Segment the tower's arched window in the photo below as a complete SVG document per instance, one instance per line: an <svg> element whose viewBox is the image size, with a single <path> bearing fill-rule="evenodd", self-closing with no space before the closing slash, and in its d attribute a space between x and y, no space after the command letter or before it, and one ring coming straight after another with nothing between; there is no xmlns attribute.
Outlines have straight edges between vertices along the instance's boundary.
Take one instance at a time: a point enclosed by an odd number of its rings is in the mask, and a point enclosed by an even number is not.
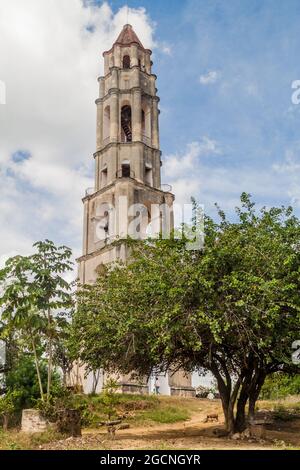
<svg viewBox="0 0 300 470"><path fill-rule="evenodd" d="M104 110L103 125L103 139L106 139L110 137L110 106L106 106Z"/></svg>
<svg viewBox="0 0 300 470"><path fill-rule="evenodd" d="M131 64L130 57L129 55L125 55L123 58L123 69L129 69Z"/></svg>
<svg viewBox="0 0 300 470"><path fill-rule="evenodd" d="M126 143L128 142L132 142L132 128L131 111L131 107L128 105L126 105L122 107L121 112L121 119L122 137L121 141Z"/></svg>

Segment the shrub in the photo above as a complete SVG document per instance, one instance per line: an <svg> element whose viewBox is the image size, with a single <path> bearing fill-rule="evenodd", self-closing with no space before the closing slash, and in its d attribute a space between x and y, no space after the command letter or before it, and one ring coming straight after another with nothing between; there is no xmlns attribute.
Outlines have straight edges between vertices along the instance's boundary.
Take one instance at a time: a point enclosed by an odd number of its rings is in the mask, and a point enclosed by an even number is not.
<svg viewBox="0 0 300 470"><path fill-rule="evenodd" d="M10 416L16 411L16 405L18 402L19 397L19 393L15 391L16 392L9 392L4 395L0 397L0 416L2 419L3 425L3 429L6 430L8 429L9 421Z"/></svg>
<svg viewBox="0 0 300 470"><path fill-rule="evenodd" d="M40 394L37 376L34 361L31 355L23 355L18 361L14 368L7 373L6 380L6 388L8 392L18 391L18 399L15 404L17 409L21 409L35 407L36 401L40 398ZM61 381L58 373L54 373L52 379L52 393L55 395L60 393L61 387ZM47 378L47 367L45 362L40 364L41 377L44 388L46 390Z"/></svg>
<svg viewBox="0 0 300 470"><path fill-rule="evenodd" d="M117 390L118 386L117 382L112 379L109 379L106 383L103 389L102 396L102 402L104 406L104 411L107 416L108 421L109 421L117 415L117 408L116 408L119 400L118 399Z"/></svg>
<svg viewBox="0 0 300 470"><path fill-rule="evenodd" d="M267 377L264 385L261 391L260 398L263 399L272 399L270 400L285 398L290 395L300 395L300 375L292 376L285 374L281 372L277 372Z"/></svg>

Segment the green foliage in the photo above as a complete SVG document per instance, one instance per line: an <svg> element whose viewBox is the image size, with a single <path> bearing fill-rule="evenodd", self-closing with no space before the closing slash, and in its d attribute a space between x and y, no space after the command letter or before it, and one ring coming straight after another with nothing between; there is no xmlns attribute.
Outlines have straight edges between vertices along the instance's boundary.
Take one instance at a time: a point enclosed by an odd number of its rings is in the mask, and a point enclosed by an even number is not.
<svg viewBox="0 0 300 470"><path fill-rule="evenodd" d="M20 349L24 352L29 350L34 354L36 371L39 385L40 396L43 401L46 390L48 399L50 398L52 374L55 358L66 371L63 364L66 364L67 356L62 350L61 346L68 330L68 323L66 318L72 306L71 287L64 278L64 274L72 269L71 250L64 246L56 247L52 241L47 241L34 243L35 253L30 256L17 256L9 259L6 263L4 269L0 270L0 304L2 319L1 337L5 339L12 337L17 338ZM41 367L42 358L46 358L47 364L47 382L46 387L42 384Z"/></svg>
<svg viewBox="0 0 300 470"><path fill-rule="evenodd" d="M16 407L19 411L24 408L30 408L35 406L36 401L40 398L40 394L38 381L34 361L31 355L26 354L21 356L13 369L9 371L6 377L6 389L12 393L17 393ZM59 393L61 387L60 382L60 376L54 372L52 374L52 389L55 394ZM46 387L47 381L47 365L44 360L40 365L41 378L44 387Z"/></svg>
<svg viewBox="0 0 300 470"><path fill-rule="evenodd" d="M86 427L96 427L102 422L116 419L120 416L125 416L126 421L138 424L145 423L150 424L154 422L159 423L173 423L183 421L189 419L190 415L190 410L186 408L186 402L170 403L156 396L123 394L116 393L115 385L109 386L105 391L98 395L70 395L71 401L59 400L50 400L51 409L47 403L39 401L39 408L50 421L55 421L56 414L53 414L54 409L62 410L65 407L80 410L81 414L82 425Z"/></svg>
<svg viewBox="0 0 300 470"><path fill-rule="evenodd" d="M35 402L35 407L39 409L44 417L48 419L51 422L56 422L59 412L68 409L75 409L81 412L85 409L87 405L83 402L77 400L75 395L69 390L60 385L55 389L54 387L53 392L47 401L39 399Z"/></svg>
<svg viewBox="0 0 300 470"><path fill-rule="evenodd" d="M291 395L300 395L300 375L295 375L293 376L279 372L277 372L267 377L265 382L262 388L260 396L261 399L269 399L273 400L285 398Z"/></svg>
<svg viewBox="0 0 300 470"><path fill-rule="evenodd" d="M300 222L293 214L291 208L262 208L259 212L248 194L242 194L240 207L236 208L236 221L228 221L224 212L218 208L220 220L216 222L206 216L205 225L205 248L201 251L186 250L185 240L154 240L150 243L127 241L132 257L126 264L114 264L99 277L96 284L91 286L80 286L78 294L78 308L74 316L73 327L73 343L77 350L77 354L92 371L101 368L117 372L127 373L133 370L142 375L147 375L159 364L163 370L172 365L190 370L199 368L211 371L218 383L228 431L239 431L245 429L245 405L249 401L250 414L254 412L254 406L266 376L278 370L295 371L296 366L291 363L291 344L300 337L300 277ZM238 403L236 416L233 408Z"/></svg>
<svg viewBox="0 0 300 470"><path fill-rule="evenodd" d="M108 379L105 384L102 394L102 402L104 407L104 411L107 416L108 421L109 421L115 417L116 417L117 411L118 397L117 393L118 385L116 381L112 379Z"/></svg>
<svg viewBox="0 0 300 470"><path fill-rule="evenodd" d="M16 410L19 397L19 392L15 391L10 391L0 397L0 417L2 418L3 424L3 429L8 429L9 419L11 416Z"/></svg>
<svg viewBox="0 0 300 470"><path fill-rule="evenodd" d="M0 416L13 414L12 413L16 410L16 405L19 399L19 392L15 391L13 392L8 392L0 397Z"/></svg>

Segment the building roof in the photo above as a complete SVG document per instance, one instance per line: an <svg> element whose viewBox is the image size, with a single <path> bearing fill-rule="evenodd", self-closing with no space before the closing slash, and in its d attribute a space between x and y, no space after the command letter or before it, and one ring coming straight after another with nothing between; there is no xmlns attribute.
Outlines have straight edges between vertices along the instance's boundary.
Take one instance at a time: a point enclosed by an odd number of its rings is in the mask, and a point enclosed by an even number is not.
<svg viewBox="0 0 300 470"><path fill-rule="evenodd" d="M144 48L141 42L130 24L126 24L123 28L117 39L114 44L127 45L129 45L133 43L137 43L141 48Z"/></svg>
<svg viewBox="0 0 300 470"><path fill-rule="evenodd" d="M128 46L132 44L137 44L141 49L146 50L133 29L132 25L128 24L127 24L125 25L124 25L122 30L117 39L114 43L112 47L109 51L106 51L102 54L104 55L108 53L112 50L115 45Z"/></svg>

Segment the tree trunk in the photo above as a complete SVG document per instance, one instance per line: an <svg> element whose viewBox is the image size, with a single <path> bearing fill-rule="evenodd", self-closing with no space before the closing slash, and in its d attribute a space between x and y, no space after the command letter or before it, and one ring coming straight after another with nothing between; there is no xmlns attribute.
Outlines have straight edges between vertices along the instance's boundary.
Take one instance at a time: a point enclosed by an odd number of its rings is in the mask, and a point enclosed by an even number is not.
<svg viewBox="0 0 300 470"><path fill-rule="evenodd" d="M235 432L243 432L246 428L247 427L246 420L246 415L245 408L247 403L248 397L248 393L244 390L242 390L238 400L237 403L237 407L235 423Z"/></svg>
<svg viewBox="0 0 300 470"><path fill-rule="evenodd" d="M42 383L39 366L37 354L34 339L32 335L32 346L34 354L35 363L38 380L41 397L41 400L44 401L44 395Z"/></svg>
<svg viewBox="0 0 300 470"><path fill-rule="evenodd" d="M48 371L47 390L47 402L49 402L50 396L51 387L52 369L52 339L50 339L49 342L49 347L48 366Z"/></svg>
<svg viewBox="0 0 300 470"><path fill-rule="evenodd" d="M8 430L9 419L9 415L5 413L3 415L3 430L6 431Z"/></svg>
<svg viewBox="0 0 300 470"><path fill-rule="evenodd" d="M220 394L225 421L226 430L231 435L234 431L234 406L237 392L236 387L232 393L232 384L230 376L224 364L223 364L223 370L227 380L225 381L220 373L216 364L212 360L210 369L217 381L218 385L218 389Z"/></svg>
<svg viewBox="0 0 300 470"><path fill-rule="evenodd" d="M259 397L260 392L265 380L267 374L263 371L258 374L258 377L256 383L251 385L249 396L249 408L248 415L249 421L253 420L255 416L255 411L256 403Z"/></svg>
<svg viewBox="0 0 300 470"><path fill-rule="evenodd" d="M217 381L218 385L218 389L220 394L223 412L224 414L226 430L230 433L233 431L234 423L234 417L232 412L229 408L231 386L226 386L225 382L224 381L218 372L214 368L214 372L212 369L211 371L215 377Z"/></svg>
<svg viewBox="0 0 300 470"><path fill-rule="evenodd" d="M67 379L68 373L66 368L63 368L63 386L66 387L67 385Z"/></svg>
<svg viewBox="0 0 300 470"><path fill-rule="evenodd" d="M249 400L249 406L248 415L249 421L253 421L255 416L255 412L256 402L257 401L254 397L250 395Z"/></svg>
<svg viewBox="0 0 300 470"><path fill-rule="evenodd" d="M92 390L92 394L95 394L96 392L97 387L99 382L100 376L100 370L96 371L93 371L93 381Z"/></svg>
<svg viewBox="0 0 300 470"><path fill-rule="evenodd" d="M49 308L48 311L48 322L49 336L48 355L48 371L47 390L47 402L49 402L50 398L51 385L52 371L52 341L51 322L51 314Z"/></svg>
<svg viewBox="0 0 300 470"><path fill-rule="evenodd" d="M227 420L225 420L226 426L226 430L227 430L229 434L233 434L235 431L235 425L234 410L234 406L230 400L227 409Z"/></svg>

